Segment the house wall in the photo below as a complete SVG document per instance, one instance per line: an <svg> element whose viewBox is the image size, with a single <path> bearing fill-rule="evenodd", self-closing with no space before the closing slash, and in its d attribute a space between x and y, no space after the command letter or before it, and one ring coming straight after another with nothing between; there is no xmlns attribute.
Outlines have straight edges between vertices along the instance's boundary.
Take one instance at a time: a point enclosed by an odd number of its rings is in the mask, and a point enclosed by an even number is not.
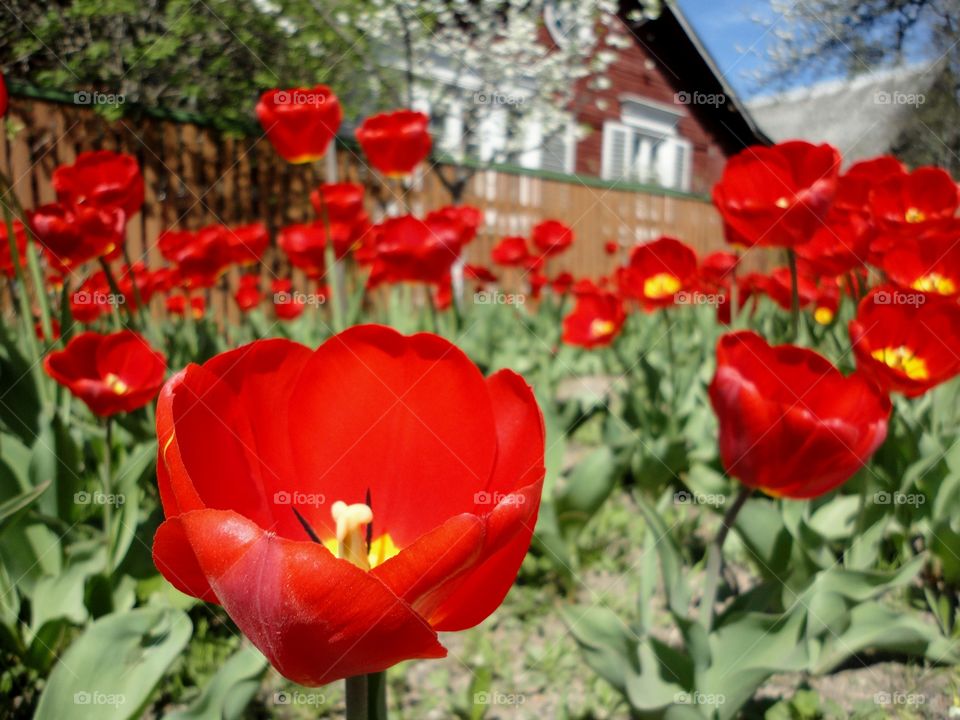
<svg viewBox="0 0 960 720"><path fill-rule="evenodd" d="M682 71L666 67L644 43L641 38L634 37L634 43L629 47L617 51L617 58L608 69L607 75L611 82L610 88L601 90L587 88L587 82L582 83L576 99L574 108L579 124L590 133L577 144L576 171L581 174L600 177L602 162L603 125L606 120L618 121L621 117L621 96L625 94L637 96L674 107L684 113L678 127L680 135L692 143L692 171L690 192L707 194L720 177L726 158L722 148L713 135L707 123L695 115L696 107L678 103L675 98L684 88Z"/></svg>

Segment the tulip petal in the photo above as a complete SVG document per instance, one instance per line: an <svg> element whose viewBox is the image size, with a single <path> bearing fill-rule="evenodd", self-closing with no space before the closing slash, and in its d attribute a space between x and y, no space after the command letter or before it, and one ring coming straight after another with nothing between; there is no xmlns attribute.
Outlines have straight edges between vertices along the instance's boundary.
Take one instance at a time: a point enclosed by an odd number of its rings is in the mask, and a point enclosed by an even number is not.
<svg viewBox="0 0 960 720"><path fill-rule="evenodd" d="M232 511L204 510L187 513L180 518L186 535L198 562L227 613L285 677L306 686L319 686L344 677L378 672L406 659L444 657L446 652L427 623L375 577L344 560L337 559L319 543L291 541L263 530L251 521Z"/></svg>

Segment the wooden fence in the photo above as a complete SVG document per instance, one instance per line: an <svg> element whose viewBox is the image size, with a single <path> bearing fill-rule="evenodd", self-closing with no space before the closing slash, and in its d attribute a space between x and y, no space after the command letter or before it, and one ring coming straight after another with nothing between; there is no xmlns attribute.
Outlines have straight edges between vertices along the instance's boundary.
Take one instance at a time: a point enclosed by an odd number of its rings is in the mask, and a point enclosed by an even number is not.
<svg viewBox="0 0 960 720"><path fill-rule="evenodd" d="M314 216L308 200L309 191L324 179L321 168L308 165L291 165L280 159L264 136L234 137L197 124L147 118L109 121L86 107L25 98L13 98L6 123L13 132L0 139L0 168L13 179L16 194L26 209L56 199L50 181L55 166L73 162L80 152L97 149L121 151L137 156L145 179L146 201L142 212L129 222L128 239L131 255L157 266L163 262L155 243L161 230L174 227L194 229L210 223L240 224L257 220L266 223L273 237L284 224L309 220ZM573 226L577 240L572 250L551 263L551 271L569 269L577 276L597 277L608 273L618 260L605 254L603 244L611 239L626 247L661 234L677 236L702 253L723 247L720 218L705 199L662 192L644 192L586 179L552 178L518 170L478 170L463 200L484 210L485 221L480 237L468 248L468 261L489 264L490 249L499 237L510 234L526 235L534 224L545 218L556 218ZM450 199L434 172L426 171L408 195L410 208L418 214L448 204ZM354 151L346 146L337 152L339 179L358 179L367 173ZM284 260L274 252L267 261L279 267Z"/></svg>

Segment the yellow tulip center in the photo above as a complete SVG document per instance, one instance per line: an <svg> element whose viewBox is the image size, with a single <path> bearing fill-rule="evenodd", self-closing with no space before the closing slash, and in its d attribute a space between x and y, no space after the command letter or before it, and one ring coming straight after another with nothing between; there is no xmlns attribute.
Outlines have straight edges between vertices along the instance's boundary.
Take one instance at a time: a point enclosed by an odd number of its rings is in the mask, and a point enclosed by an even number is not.
<svg viewBox="0 0 960 720"><path fill-rule="evenodd" d="M379 565L398 554L400 550L388 534L384 534L367 544L366 528L373 520L372 509L364 503L348 504L338 501L333 504L331 511L336 527L335 537L327 539L323 544L340 558L345 559L364 570L368 570Z"/></svg>
<svg viewBox="0 0 960 720"><path fill-rule="evenodd" d="M114 373L107 373L104 379L105 385L114 393L118 395L126 394L130 389L128 385Z"/></svg>
<svg viewBox="0 0 960 720"><path fill-rule="evenodd" d="M877 349L870 354L873 358L885 364L892 369L903 374L913 380L925 380L930 376L924 359L918 357L906 346Z"/></svg>
<svg viewBox="0 0 960 720"><path fill-rule="evenodd" d="M904 216L907 223L920 223L926 220L925 214L920 209L913 207L909 207L906 211Z"/></svg>
<svg viewBox="0 0 960 720"><path fill-rule="evenodd" d="M683 286L677 277L669 273L659 273L646 279L644 283L644 296L653 299L661 299L673 295Z"/></svg>
<svg viewBox="0 0 960 720"><path fill-rule="evenodd" d="M781 209L785 209L789 207L790 203L789 199L785 196L777 199L775 203L776 206Z"/></svg>
<svg viewBox="0 0 960 720"><path fill-rule="evenodd" d="M957 289L954 281L938 273L934 272L921 277L915 280L912 284L912 288L921 292L936 293L944 295L951 295L955 293Z"/></svg>
<svg viewBox="0 0 960 720"><path fill-rule="evenodd" d="M591 322L590 329L590 333L591 337L596 338L605 337L611 335L614 331L615 326L613 322L609 320L595 319Z"/></svg>
<svg viewBox="0 0 960 720"><path fill-rule="evenodd" d="M814 318L816 322L822 325L828 325L833 321L834 313L829 307L818 307L814 312Z"/></svg>

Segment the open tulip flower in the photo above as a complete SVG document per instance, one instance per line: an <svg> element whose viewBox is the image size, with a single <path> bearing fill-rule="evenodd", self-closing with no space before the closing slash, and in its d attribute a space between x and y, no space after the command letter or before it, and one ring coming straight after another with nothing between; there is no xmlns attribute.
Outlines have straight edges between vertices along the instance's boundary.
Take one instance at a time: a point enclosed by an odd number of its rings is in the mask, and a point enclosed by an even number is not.
<svg viewBox="0 0 960 720"><path fill-rule="evenodd" d="M98 416L107 417L122 412L130 412L146 405L157 395L163 382L167 364L162 354L151 347L144 338L132 331L125 330L108 335L92 332L83 332L73 337L63 350L51 353L44 358L44 368L48 374L86 404Z"/></svg>
<svg viewBox="0 0 960 720"><path fill-rule="evenodd" d="M322 158L340 126L342 119L342 110L338 99L328 86L318 85L312 88L272 89L261 95L256 110L257 117L275 150L287 161L296 164L312 162Z"/></svg>
<svg viewBox="0 0 960 720"><path fill-rule="evenodd" d="M531 232L531 239L534 247L544 256L552 256L566 251L572 244L574 240L573 230L562 222L555 220L546 220L534 226Z"/></svg>
<svg viewBox="0 0 960 720"><path fill-rule="evenodd" d="M519 267L525 267L531 256L528 248L526 239L519 236L507 236L498 241L491 251L491 259L495 264L506 267L514 266Z"/></svg>
<svg viewBox="0 0 960 720"><path fill-rule="evenodd" d="M677 239L666 237L639 245L631 252L629 263L618 276L619 285L624 296L638 300L647 308L665 307L675 304L678 293L691 289L697 282L697 257L692 249Z"/></svg>
<svg viewBox="0 0 960 720"><path fill-rule="evenodd" d="M509 589L529 545L538 512L544 469L544 424L533 394L521 377L505 369L485 379L468 357L446 340L431 334L404 336L384 326L356 326L328 340L315 351L287 340L261 340L185 369L166 383L158 403L158 482L166 520L157 531L153 549L156 565L171 583L186 594L219 604L280 672L295 682L316 687L340 678L378 672L406 659L444 657L436 632L466 629L482 621L498 606Z"/></svg>
<svg viewBox="0 0 960 720"><path fill-rule="evenodd" d="M884 389L915 398L960 373L960 307L955 301L891 286L881 286L870 292L860 303L856 317L848 325L858 369L873 378Z"/></svg>
<svg viewBox="0 0 960 720"><path fill-rule="evenodd" d="M891 281L905 288L931 294L956 298L960 293L960 223L953 221L949 232L938 232L902 239L890 250L882 255L881 266Z"/></svg>
<svg viewBox="0 0 960 720"><path fill-rule="evenodd" d="M50 259L58 269L69 269L98 258L113 255L124 243L125 215L121 209L102 209L89 205L66 205L58 203L51 203L28 212L29 224Z"/></svg>
<svg viewBox="0 0 960 720"><path fill-rule="evenodd" d="M814 145L801 141L791 141L768 147L756 146L747 148L728 161L720 181L713 190L713 201L730 231L728 239L739 245L784 247L791 248L809 241L826 216L836 191L841 160L839 152L830 145Z"/></svg>
<svg viewBox="0 0 960 720"><path fill-rule="evenodd" d="M709 389L709 397L719 421L721 459L728 474L749 487L758 488L775 497L808 498L820 496L841 485L857 471L885 440L891 407L889 398L865 377L857 373L846 377L824 357L809 349L791 345L771 346L755 332L743 331L722 335L717 348L717 370Z"/></svg>
<svg viewBox="0 0 960 720"><path fill-rule="evenodd" d="M140 210L144 201L144 182L135 156L103 150L81 153L74 164L58 166L52 174L52 184L60 201L67 205L89 205L104 210L122 210L127 220Z"/></svg>
<svg viewBox="0 0 960 720"><path fill-rule="evenodd" d="M432 143L429 131L429 117L423 113L404 109L388 113L379 114L366 118L356 132L356 138L371 165L386 176L393 177L402 177L410 174L420 162L426 158L431 149Z"/></svg>
<svg viewBox="0 0 960 720"><path fill-rule="evenodd" d="M622 301L613 293L597 288L590 280L578 283L574 290L576 301L574 308L563 320L562 340L568 344L590 349L610 345L620 332L626 319Z"/></svg>
<svg viewBox="0 0 960 720"><path fill-rule="evenodd" d="M934 167L921 167L909 174L903 173L890 176L873 188L870 194L870 210L879 231L897 234L912 234L920 227L928 228L953 217L960 205L960 196L957 185L945 170Z"/></svg>

